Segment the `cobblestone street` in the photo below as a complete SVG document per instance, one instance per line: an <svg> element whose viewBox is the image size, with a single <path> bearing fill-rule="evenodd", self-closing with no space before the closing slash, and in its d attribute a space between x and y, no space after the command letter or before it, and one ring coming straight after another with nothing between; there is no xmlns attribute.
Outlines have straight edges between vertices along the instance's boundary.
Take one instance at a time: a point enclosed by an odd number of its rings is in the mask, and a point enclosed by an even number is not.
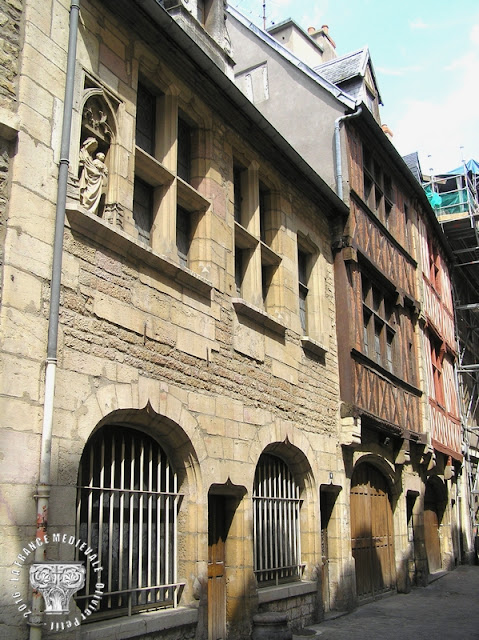
<svg viewBox="0 0 479 640"><path fill-rule="evenodd" d="M398 594L361 606L352 613L310 627L321 640L430 640L434 638L443 638L449 640L472 640L479 639L479 566L464 565L438 579L425 588L415 588L408 594Z"/></svg>

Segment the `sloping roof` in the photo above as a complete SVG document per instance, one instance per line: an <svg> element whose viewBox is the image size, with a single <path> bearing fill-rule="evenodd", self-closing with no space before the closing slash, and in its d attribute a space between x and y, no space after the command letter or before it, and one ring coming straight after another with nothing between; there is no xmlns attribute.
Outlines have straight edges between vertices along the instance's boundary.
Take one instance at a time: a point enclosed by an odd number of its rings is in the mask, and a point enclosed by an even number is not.
<svg viewBox="0 0 479 640"><path fill-rule="evenodd" d="M365 78L367 67L370 66L371 72L376 88L378 95L378 100L382 105L382 102L376 77L372 63L369 49L367 46L355 51L344 55L314 67L314 71L332 83L338 85L346 81L356 77Z"/></svg>
<svg viewBox="0 0 479 640"><path fill-rule="evenodd" d="M404 161L414 176L419 183L422 183L422 173L419 161L419 157L417 152L414 152L402 157Z"/></svg>
<svg viewBox="0 0 479 640"><path fill-rule="evenodd" d="M298 68L350 109L354 109L356 105L354 98L348 93L340 88L320 74L316 72L268 33L259 28L250 20L239 11L230 5L227 5L227 13L241 24L290 63ZM290 21L300 30L304 32L294 21Z"/></svg>
<svg viewBox="0 0 479 640"><path fill-rule="evenodd" d="M357 51L352 52L319 65L313 69L331 82L335 84L357 76L364 76L366 69L369 54L367 46Z"/></svg>

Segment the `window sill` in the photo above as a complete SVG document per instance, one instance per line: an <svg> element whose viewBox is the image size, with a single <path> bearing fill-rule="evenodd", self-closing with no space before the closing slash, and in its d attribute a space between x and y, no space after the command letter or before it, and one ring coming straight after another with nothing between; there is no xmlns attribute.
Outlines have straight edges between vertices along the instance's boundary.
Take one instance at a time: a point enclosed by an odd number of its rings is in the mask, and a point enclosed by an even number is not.
<svg viewBox="0 0 479 640"><path fill-rule="evenodd" d="M318 587L316 582L304 581L276 586L270 587L258 588L258 600L259 604L263 604L285 599L306 595L317 591Z"/></svg>
<svg viewBox="0 0 479 640"><path fill-rule="evenodd" d="M175 176L161 163L141 148L137 146L135 148L135 171L136 175L151 186L156 187L173 182Z"/></svg>
<svg viewBox="0 0 479 640"><path fill-rule="evenodd" d="M184 626L196 625L198 621L198 610L193 608L185 608L187 607L138 614L131 617L125 617L81 626L80 636L81 640L117 640L121 638L133 638Z"/></svg>
<svg viewBox="0 0 479 640"><path fill-rule="evenodd" d="M313 353L314 355L322 357L328 352L328 349L321 343L308 336L301 336L301 344L304 350Z"/></svg>
<svg viewBox="0 0 479 640"><path fill-rule="evenodd" d="M259 325L263 326L268 329L283 336L285 335L286 327L281 323L270 315L241 298L233 298L232 303L237 315L242 315L249 318Z"/></svg>
<svg viewBox="0 0 479 640"><path fill-rule="evenodd" d="M4 138L9 141L13 140L17 137L20 127L20 120L17 114L14 113L5 108L0 107L0 136Z"/></svg>
<svg viewBox="0 0 479 640"><path fill-rule="evenodd" d="M120 229L114 227L97 216L89 213L76 203L69 202L66 207L66 213L69 224L72 229L81 233L100 245L118 253L141 262L164 274L179 284L206 297L211 297L212 283L188 269L177 264L166 256L157 254L149 246L134 239Z"/></svg>
<svg viewBox="0 0 479 640"><path fill-rule="evenodd" d="M206 211L210 205L210 202L205 198L193 187L178 176L177 181L178 204L189 212L202 211Z"/></svg>

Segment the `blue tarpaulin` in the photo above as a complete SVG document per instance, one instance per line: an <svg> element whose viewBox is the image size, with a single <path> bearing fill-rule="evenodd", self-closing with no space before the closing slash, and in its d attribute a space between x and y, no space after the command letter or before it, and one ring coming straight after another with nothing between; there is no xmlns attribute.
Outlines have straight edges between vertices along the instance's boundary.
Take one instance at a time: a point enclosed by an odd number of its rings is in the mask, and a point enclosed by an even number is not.
<svg viewBox="0 0 479 640"><path fill-rule="evenodd" d="M470 172L476 175L479 175L479 163L472 159L465 164L467 172ZM464 175L464 165L456 169L449 171L444 174L440 174L445 176L450 175Z"/></svg>

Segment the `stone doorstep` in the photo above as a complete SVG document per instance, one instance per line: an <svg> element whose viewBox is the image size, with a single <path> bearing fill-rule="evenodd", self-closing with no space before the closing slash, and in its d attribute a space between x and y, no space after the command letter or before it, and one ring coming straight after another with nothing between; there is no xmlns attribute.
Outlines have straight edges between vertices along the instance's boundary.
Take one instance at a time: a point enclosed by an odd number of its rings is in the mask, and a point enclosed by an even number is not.
<svg viewBox="0 0 479 640"><path fill-rule="evenodd" d="M428 585L443 577L449 573L448 571L444 570L440 570L435 572L428 575L427 583Z"/></svg>

